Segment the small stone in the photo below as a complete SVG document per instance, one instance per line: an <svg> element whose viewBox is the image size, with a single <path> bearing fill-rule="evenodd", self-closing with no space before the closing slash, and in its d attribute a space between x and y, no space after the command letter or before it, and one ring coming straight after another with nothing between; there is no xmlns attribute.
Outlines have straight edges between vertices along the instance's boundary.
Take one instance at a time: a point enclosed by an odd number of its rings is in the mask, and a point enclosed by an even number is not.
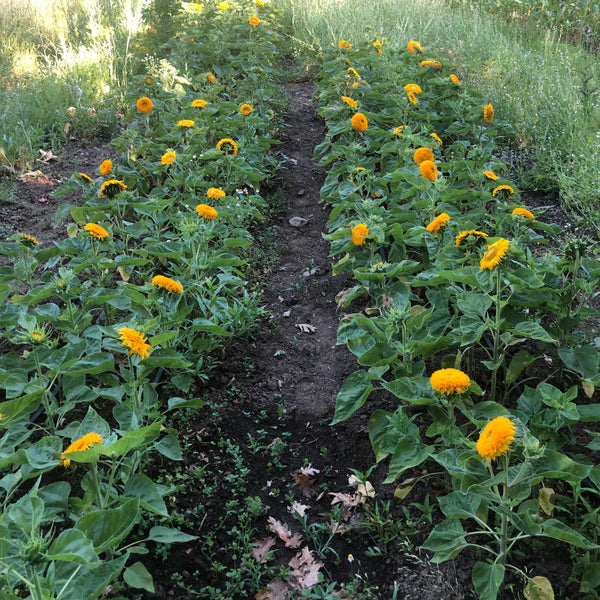
<svg viewBox="0 0 600 600"><path fill-rule="evenodd" d="M293 217L289 219L289 224L294 227L301 227L307 224L308 220L304 218L296 216Z"/></svg>
<svg viewBox="0 0 600 600"><path fill-rule="evenodd" d="M303 196L305 194L305 190L303 189L302 189L297 192L297 196Z"/></svg>

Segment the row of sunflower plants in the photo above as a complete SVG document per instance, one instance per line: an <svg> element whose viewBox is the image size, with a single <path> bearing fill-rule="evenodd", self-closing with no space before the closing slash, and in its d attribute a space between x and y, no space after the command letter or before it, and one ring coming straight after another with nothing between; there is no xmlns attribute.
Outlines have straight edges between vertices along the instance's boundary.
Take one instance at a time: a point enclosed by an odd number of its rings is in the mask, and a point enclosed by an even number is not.
<svg viewBox="0 0 600 600"><path fill-rule="evenodd" d="M244 266L254 229L268 206L260 191L278 167L274 136L285 100L273 82L277 69L278 13L261 1L233 2L180 3L172 16L173 37L143 56L123 116L123 133L111 143L119 157L102 161L96 173L76 173L58 189L57 227L69 217L66 238L45 249L25 231L0 245L3 262L0 271L0 345L0 503L0 598L28 597L33 599L96 598L121 574L126 585L153 591L153 578L139 558L156 544L191 543L196 537L159 524L169 521L165 498L173 489L151 479L156 470L182 458L177 432L167 425L172 411L201 407L205 402L195 395L230 339L248 333L262 310L249 288ZM152 45L151 30L138 43L141 50Z"/></svg>
<svg viewBox="0 0 600 600"><path fill-rule="evenodd" d="M360 368L350 375L338 394L333 424L343 421L362 407L375 389L387 391L394 409L370 412L369 433L377 462L390 457L387 484L395 481L410 469L444 473L448 493L438 500L443 517L424 544L438 562L454 558L465 548L476 548L479 558L473 568L473 586L483 600L496 599L509 569L524 579L527 598L551 598L551 584L545 577L530 577L509 558L530 538L549 537L594 554L599 546L581 533L597 516L597 508L583 516L576 513L583 489L598 500L600 470L584 453L598 448L596 436L583 449L575 434L585 434L580 424L600 419L600 405L591 402L600 379L598 349L588 333L597 312L593 305L600 274L597 260L578 239L557 243L560 227L544 222L544 210L525 207L500 157L500 145L511 143L511 128L484 98L462 86L458 75L415 40L402 47L375 39L357 46L343 39L324 56L318 91L319 111L327 123L327 135L314 154L329 171L320 195L331 207L328 235L336 273L351 272L355 284L338 295L338 307L355 309L341 320L337 337L357 358ZM583 573L582 588L590 585L589 573Z"/></svg>

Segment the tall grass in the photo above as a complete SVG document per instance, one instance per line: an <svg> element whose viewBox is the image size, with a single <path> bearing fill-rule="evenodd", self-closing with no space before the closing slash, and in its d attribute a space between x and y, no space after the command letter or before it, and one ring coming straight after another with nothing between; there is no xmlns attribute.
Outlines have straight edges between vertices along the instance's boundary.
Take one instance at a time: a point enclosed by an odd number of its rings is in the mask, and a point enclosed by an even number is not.
<svg viewBox="0 0 600 600"><path fill-rule="evenodd" d="M537 27L533 16L529 16L526 27L519 21L507 22L502 13L496 16L485 0L462 3L439 0L380 0L368 4L362 0L285 0L286 10L291 13L298 51L313 61L322 49L343 39L356 42L369 38L384 40L390 53L414 39L426 47L426 54L450 62L461 81L480 92L484 101L492 103L499 118L512 124L515 129L514 146L506 150L505 158L510 163L521 186L530 189L559 191L565 203L591 223L597 222L598 204L596 190L600 188L599 147L600 113L598 102L600 79L600 65L584 45L567 42L565 34L557 29Z"/></svg>

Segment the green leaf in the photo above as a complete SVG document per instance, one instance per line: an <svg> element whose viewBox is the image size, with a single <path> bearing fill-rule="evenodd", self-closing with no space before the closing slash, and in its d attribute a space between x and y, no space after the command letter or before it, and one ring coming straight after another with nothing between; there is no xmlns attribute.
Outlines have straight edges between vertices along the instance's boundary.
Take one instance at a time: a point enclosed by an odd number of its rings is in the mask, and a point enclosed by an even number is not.
<svg viewBox="0 0 600 600"><path fill-rule="evenodd" d="M528 600L554 600L555 598L554 592L550 582L546 577L536 576L528 580L528 582L524 590L524 597Z"/></svg>
<svg viewBox="0 0 600 600"><path fill-rule="evenodd" d="M545 342L555 344L557 343L555 339L540 325L533 321L522 321L524 322L517 323L511 331L516 335L525 337Z"/></svg>
<svg viewBox="0 0 600 600"><path fill-rule="evenodd" d="M472 577L474 587L479 596L480 600L496 600L497 595L504 580L505 570L505 565L497 563L491 564L488 563L478 562L473 566Z"/></svg>
<svg viewBox="0 0 600 600"><path fill-rule="evenodd" d="M592 468L592 465L586 465L576 462L564 455L558 452L550 450L546 450L545 454L534 462L535 470L535 475L532 484L537 483L547 478L560 479L570 483L578 483L588 476Z"/></svg>
<svg viewBox="0 0 600 600"><path fill-rule="evenodd" d="M73 360L69 361L63 365L63 372L67 375L74 376L78 375L97 374L109 371L114 371L114 357L111 353L98 352L77 360Z"/></svg>
<svg viewBox="0 0 600 600"><path fill-rule="evenodd" d="M588 345L584 345L573 349L563 348L558 348L558 354L560 358L567 367L580 375L584 378L590 378L594 376L598 373L599 365L599 354L595 347Z"/></svg>
<svg viewBox="0 0 600 600"><path fill-rule="evenodd" d="M159 421L150 425L126 432L124 436L108 446L96 446L102 455L113 457L118 457L126 455L130 450L141 448L147 445L159 436L161 424Z"/></svg>
<svg viewBox="0 0 600 600"><path fill-rule="evenodd" d="M156 484L147 476L141 473L136 473L129 478L122 494L124 497L139 498L142 507L149 511L154 512L163 516L168 516L168 511Z"/></svg>
<svg viewBox="0 0 600 600"><path fill-rule="evenodd" d="M25 495L9 506L4 515L27 534L35 530L39 527L43 517L44 511L44 504L43 500L39 498L31 492Z"/></svg>
<svg viewBox="0 0 600 600"><path fill-rule="evenodd" d="M152 576L141 562L137 562L124 570L123 575L123 580L130 586L139 589L143 589L153 594L155 593L155 590Z"/></svg>
<svg viewBox="0 0 600 600"><path fill-rule="evenodd" d="M556 519L551 518L543 522L541 535L562 541L583 549L595 549L600 548L598 544L593 543L588 540L578 532L567 525Z"/></svg>
<svg viewBox="0 0 600 600"><path fill-rule="evenodd" d="M505 384L509 385L515 381L526 367L535 362L536 358L531 355L527 350L520 350L512 359L506 372L505 379Z"/></svg>
<svg viewBox="0 0 600 600"><path fill-rule="evenodd" d="M381 382L382 387L390 392L399 399L418 405L423 405L435 403L433 396L434 393L428 377L405 377L388 382Z"/></svg>
<svg viewBox="0 0 600 600"><path fill-rule="evenodd" d="M483 499L481 496L475 493L466 493L456 490L445 496L438 498L440 508L447 518L476 518L478 515L478 510Z"/></svg>
<svg viewBox="0 0 600 600"><path fill-rule="evenodd" d="M405 471L410 468L415 467L421 464L431 455L434 450L433 446L423 445L417 438L408 436L397 441L395 450L390 463L388 475L383 484L391 483L396 479Z"/></svg>
<svg viewBox="0 0 600 600"><path fill-rule="evenodd" d="M178 397L173 397L168 400L168 410L180 408L201 408L207 404L203 399L199 398L186 399Z"/></svg>
<svg viewBox="0 0 600 600"><path fill-rule="evenodd" d="M182 454L179 442L176 436L169 434L156 442L153 446L160 454L172 460L182 460Z"/></svg>
<svg viewBox="0 0 600 600"><path fill-rule="evenodd" d="M344 383L337 396L336 401L334 417L331 424L334 425L347 419L363 405L371 392L374 388L369 381L368 373L361 369L351 374Z"/></svg>
<svg viewBox="0 0 600 600"><path fill-rule="evenodd" d="M199 538L195 536L187 534L178 530L161 526L154 526L150 531L148 537L149 540L167 544L174 543L185 543Z"/></svg>
<svg viewBox="0 0 600 600"><path fill-rule="evenodd" d="M85 536L83 532L77 529L68 529L61 532L51 545L44 557L48 560L58 560L72 562L92 567L99 564L100 560L94 549L92 542Z"/></svg>
<svg viewBox="0 0 600 600"><path fill-rule="evenodd" d="M434 552L434 556L432 562L439 563L454 558L468 545L466 539L465 532L459 519L446 519L434 527L429 536L422 545L423 548Z"/></svg>

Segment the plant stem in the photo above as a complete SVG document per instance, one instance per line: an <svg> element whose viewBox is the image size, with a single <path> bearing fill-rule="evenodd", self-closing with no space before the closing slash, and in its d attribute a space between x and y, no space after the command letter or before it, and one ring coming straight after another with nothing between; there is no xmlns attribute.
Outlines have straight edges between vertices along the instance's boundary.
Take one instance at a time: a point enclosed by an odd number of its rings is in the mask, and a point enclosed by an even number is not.
<svg viewBox="0 0 600 600"><path fill-rule="evenodd" d="M54 434L56 430L48 396L48 392L46 387L43 383L43 378L37 350L34 345L32 348L32 353L34 357L39 385L42 390L42 400L47 416L51 431Z"/></svg>
<svg viewBox="0 0 600 600"><path fill-rule="evenodd" d="M493 363L492 380L490 398L491 402L495 400L497 382L498 362L500 350L500 334L501 312L500 286L501 280L501 273L500 268L497 268L496 275L496 315L493 338Z"/></svg>

